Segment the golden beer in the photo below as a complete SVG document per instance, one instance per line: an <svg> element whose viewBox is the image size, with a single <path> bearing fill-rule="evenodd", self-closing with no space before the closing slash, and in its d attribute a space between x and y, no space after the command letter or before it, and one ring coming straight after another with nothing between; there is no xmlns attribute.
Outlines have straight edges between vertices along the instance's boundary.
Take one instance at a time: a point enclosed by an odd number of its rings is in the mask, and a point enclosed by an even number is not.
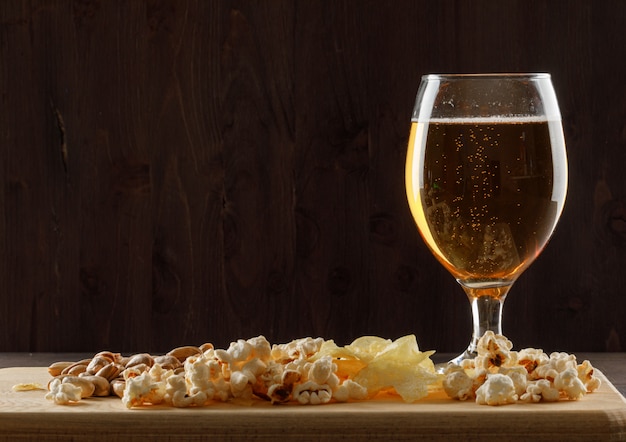
<svg viewBox="0 0 626 442"><path fill-rule="evenodd" d="M566 174L560 174L555 166L561 159L552 157L565 150L560 122L533 117L519 118L434 119L427 122L412 122L407 157L406 183L409 205L423 239L436 257L464 288L469 297L488 296L497 298L506 293L515 280L537 256L546 244L557 222L563 203Z"/></svg>

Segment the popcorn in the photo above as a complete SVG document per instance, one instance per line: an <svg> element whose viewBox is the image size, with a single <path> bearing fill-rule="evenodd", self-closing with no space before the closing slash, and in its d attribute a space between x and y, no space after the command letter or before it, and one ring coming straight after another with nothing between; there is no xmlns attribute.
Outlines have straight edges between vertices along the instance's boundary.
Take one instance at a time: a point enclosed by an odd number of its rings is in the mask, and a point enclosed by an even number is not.
<svg viewBox="0 0 626 442"><path fill-rule="evenodd" d="M578 376L585 385L588 392L592 392L599 388L600 384L600 380L593 375L594 370L589 361L585 360L582 364L578 365L577 368Z"/></svg>
<svg viewBox="0 0 626 442"><path fill-rule="evenodd" d="M549 358L542 350L538 349L531 348L527 348L522 350L518 352L518 364L525 368L529 376L535 376L535 370L538 366L543 364L547 362Z"/></svg>
<svg viewBox="0 0 626 442"><path fill-rule="evenodd" d="M293 396L295 400L302 404L311 404L315 405L329 402L332 396L332 391L328 385L320 385L313 381L310 380L294 387Z"/></svg>
<svg viewBox="0 0 626 442"><path fill-rule="evenodd" d="M167 378L167 384L164 398L166 402L171 404L176 407L188 407L193 405L200 406L206 402L208 398L205 391L198 390L193 393L191 392L187 393L187 387L185 377L181 375L175 375Z"/></svg>
<svg viewBox="0 0 626 442"><path fill-rule="evenodd" d="M476 390L476 401L478 404L497 405L502 405L516 402L518 398L513 380L509 376L497 373L493 374L489 374L485 382Z"/></svg>
<svg viewBox="0 0 626 442"><path fill-rule="evenodd" d="M475 358L474 363L475 368L482 368L487 370L509 364L515 363L516 356L515 352L511 352L512 344L507 338L501 335L495 335L493 331L487 331L479 341L477 349L478 356Z"/></svg>
<svg viewBox="0 0 626 442"><path fill-rule="evenodd" d="M204 394L207 399L212 399L215 393L215 389L212 380L215 376L216 367L208 360L203 356L198 358L192 357L186 359L184 364L185 370L184 378L186 390L188 390L190 396L195 396L201 393ZM177 380L172 382L172 387L174 382L178 383L181 381Z"/></svg>
<svg viewBox="0 0 626 442"><path fill-rule="evenodd" d="M578 373L576 368L568 368L556 376L554 383L555 387L566 394L569 399L574 400L582 398L587 391L586 387L578 377Z"/></svg>
<svg viewBox="0 0 626 442"><path fill-rule="evenodd" d="M593 375L593 368L588 360L578 365L575 355L562 352L554 352L548 356L541 349L527 348L518 352L512 351L512 343L506 338L489 331L479 340L477 347L477 356L473 359L465 360L459 365L449 365L444 372L443 387L449 397L460 400L475 399L478 404L497 405L519 402L557 401L561 399L578 400L599 387L601 380Z"/></svg>
<svg viewBox="0 0 626 442"><path fill-rule="evenodd" d="M57 378L52 380L49 387L49 392L45 396L46 399L54 401L55 404L64 405L70 404L72 402L80 401L82 389L81 388L70 383L62 383L61 379Z"/></svg>
<svg viewBox="0 0 626 442"><path fill-rule="evenodd" d="M528 382L527 374L528 374L524 366L517 365L512 367L501 367L499 373L506 375L511 378L515 387L516 393L518 396L524 394L526 390Z"/></svg>
<svg viewBox="0 0 626 442"><path fill-rule="evenodd" d="M319 351L324 341L322 338L312 338L308 337L306 338L302 338L289 342L291 343L274 345L271 351L271 357L278 362L284 362L293 361L297 359L305 359L312 356Z"/></svg>
<svg viewBox="0 0 626 442"><path fill-rule="evenodd" d="M166 391L165 382L161 381L155 381L148 370L138 375L131 372L127 375L125 374L126 383L123 396L122 401L127 408L130 408L148 403L153 404L158 404L163 402Z"/></svg>
<svg viewBox="0 0 626 442"><path fill-rule="evenodd" d="M539 402L542 400L549 402L560 400L560 393L558 389L554 387L550 381L545 379L541 379L539 380L530 382L527 387L526 392L519 398L523 402Z"/></svg>
<svg viewBox="0 0 626 442"><path fill-rule="evenodd" d="M295 384L300 381L301 375L298 371L289 369L283 372L280 382L272 385L268 388L267 394L272 403L284 403L289 401Z"/></svg>
<svg viewBox="0 0 626 442"><path fill-rule="evenodd" d="M250 399L254 396L266 399L275 404L291 402L316 405L335 401L364 400L382 391L396 392L408 403L428 395L428 385L436 382L439 378L429 357L433 352L420 352L414 335L409 335L394 341L371 337L359 338L349 346L341 347L320 338L303 338L272 347L263 336L232 342L226 350L205 346L204 351L186 352L181 373L166 370L156 362L150 369L135 367L123 371L126 383L122 401L128 408L163 402L178 407L202 406L212 400L227 401L234 398Z"/></svg>
<svg viewBox="0 0 626 442"><path fill-rule="evenodd" d="M333 398L339 402L346 402L351 399L358 400L363 400L367 398L368 394L367 389L363 386L349 379L347 379L342 383L336 387L336 388L333 392Z"/></svg>
<svg viewBox="0 0 626 442"><path fill-rule="evenodd" d="M443 386L444 390L449 397L463 401L475 398L475 392L474 381L465 371L462 367L454 364L450 364L446 369L446 376L443 381Z"/></svg>

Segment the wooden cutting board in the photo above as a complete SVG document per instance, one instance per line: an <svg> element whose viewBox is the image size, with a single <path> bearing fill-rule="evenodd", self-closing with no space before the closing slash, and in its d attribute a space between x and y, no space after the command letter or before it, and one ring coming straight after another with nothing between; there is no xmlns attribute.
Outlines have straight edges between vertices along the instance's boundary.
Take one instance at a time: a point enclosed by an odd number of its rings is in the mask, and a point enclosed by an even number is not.
<svg viewBox="0 0 626 442"><path fill-rule="evenodd" d="M65 406L56 405L44 398L45 391L14 392L11 387L18 383L37 382L45 386L50 378L45 368L0 368L0 441L31 440L39 441L69 439L77 441L112 440L138 441L167 440L331 440L335 439L366 440L496 440L555 441L626 440L626 401L601 373L602 388L578 401L563 401L556 403L518 404L494 407L450 400L443 393L431 394L428 398L409 405L394 396L370 401L313 406L291 405L273 405L260 400L245 404L219 403L200 408L179 409L163 406L151 406L128 410L117 397L85 399L76 404Z"/></svg>

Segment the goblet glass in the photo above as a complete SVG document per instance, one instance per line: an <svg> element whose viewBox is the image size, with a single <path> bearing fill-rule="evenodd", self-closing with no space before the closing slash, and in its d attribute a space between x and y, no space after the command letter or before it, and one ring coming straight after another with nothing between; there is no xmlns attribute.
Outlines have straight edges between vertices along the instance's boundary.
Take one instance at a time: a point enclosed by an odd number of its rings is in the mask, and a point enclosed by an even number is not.
<svg viewBox="0 0 626 442"><path fill-rule="evenodd" d="M473 333L468 349L450 362L459 363L464 359L475 357L478 340L487 330L502 335L502 309L505 298L515 281L540 253L550 238L563 209L567 190L567 159L559 107L549 74L485 74L427 75L422 77L413 112L406 164L406 190L411 211L423 240L437 259L456 279L471 302Z"/></svg>

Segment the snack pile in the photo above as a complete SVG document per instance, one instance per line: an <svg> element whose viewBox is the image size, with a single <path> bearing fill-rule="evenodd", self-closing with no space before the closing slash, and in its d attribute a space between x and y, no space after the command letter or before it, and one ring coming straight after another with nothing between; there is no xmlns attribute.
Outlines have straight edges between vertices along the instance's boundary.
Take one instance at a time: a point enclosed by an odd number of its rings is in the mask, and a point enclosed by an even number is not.
<svg viewBox="0 0 626 442"><path fill-rule="evenodd" d="M562 399L577 400L598 388L601 384L588 360L578 364L574 355L565 353L545 354L542 350L529 348L513 352L511 342L505 337L488 331L478 342L477 356L458 365L448 364L443 373L438 373L430 357L435 351L420 351L414 334L393 341L373 336L360 337L347 346L339 347L334 341L308 337L281 344L272 345L262 336L234 342L226 349L215 349L212 344L176 348L165 355L155 356L145 353L124 357L117 353L103 351L86 360L75 362L56 362L47 369L53 377L49 383L46 398L58 404L69 404L91 396L119 396L127 408L161 404L177 407L206 406L217 401L266 400L274 404L294 403L315 405L319 404L373 399L380 394L399 395L405 402L413 402L428 396L429 392L443 390L451 399L474 400L477 404L500 405L522 402L556 401Z"/></svg>
<svg viewBox="0 0 626 442"><path fill-rule="evenodd" d="M575 355L561 352L555 352L548 355L539 349L529 348L518 351L512 351L512 343L505 337L489 331L478 341L477 356L473 359L466 360L460 365L449 364L444 371L443 387L449 397L461 400L475 399L478 404L501 405L518 402L556 401L561 399L578 400L587 393L596 390L600 385L600 379L594 376L594 370L589 361L585 360L581 364L577 363Z"/></svg>
<svg viewBox="0 0 626 442"><path fill-rule="evenodd" d="M161 403L177 407L204 406L216 401L260 398L276 403L324 404L333 401L365 400L385 391L400 396L409 403L427 396L429 386L440 381L430 357L434 352L420 352L414 334L393 341L376 337L361 337L345 347L339 347L331 340L304 338L272 346L263 336L231 343L228 349L215 349L210 343L199 347L183 347L175 349L163 356L140 354L127 358L113 352L100 352L91 359L77 362L57 362L48 369L53 378L49 384L46 398L58 404L67 404L92 396L118 395L128 408Z"/></svg>

